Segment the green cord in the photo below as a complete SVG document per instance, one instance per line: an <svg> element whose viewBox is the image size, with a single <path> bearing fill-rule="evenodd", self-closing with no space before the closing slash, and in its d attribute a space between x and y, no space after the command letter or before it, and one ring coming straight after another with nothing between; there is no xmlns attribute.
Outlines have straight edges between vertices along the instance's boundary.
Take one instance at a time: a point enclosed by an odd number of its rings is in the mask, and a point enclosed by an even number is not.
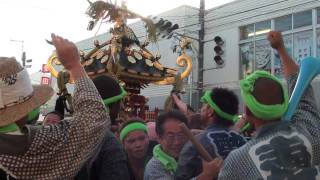
<svg viewBox="0 0 320 180"><path fill-rule="evenodd" d="M105 99L103 101L105 105L105 106L109 106L111 104L119 101L124 98L127 94L127 92L122 88L124 87L120 86L121 90L121 93L118 95Z"/></svg>

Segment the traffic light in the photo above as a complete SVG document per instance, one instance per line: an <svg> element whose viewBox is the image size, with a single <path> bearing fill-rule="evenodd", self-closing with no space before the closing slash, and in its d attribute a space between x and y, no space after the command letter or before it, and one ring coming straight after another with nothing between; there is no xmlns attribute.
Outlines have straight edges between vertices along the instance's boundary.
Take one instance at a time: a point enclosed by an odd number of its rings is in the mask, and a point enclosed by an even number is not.
<svg viewBox="0 0 320 180"><path fill-rule="evenodd" d="M156 29L158 37L170 39L172 37L173 33L174 30L179 29L179 25L177 24L175 24L168 20L166 20L162 18L153 17L152 20Z"/></svg>
<svg viewBox="0 0 320 180"><path fill-rule="evenodd" d="M223 40L220 36L215 36L217 37L214 37L215 44L216 44L214 48L215 56L214 55L214 60L217 65L219 65L219 66L224 64L224 46L225 44Z"/></svg>

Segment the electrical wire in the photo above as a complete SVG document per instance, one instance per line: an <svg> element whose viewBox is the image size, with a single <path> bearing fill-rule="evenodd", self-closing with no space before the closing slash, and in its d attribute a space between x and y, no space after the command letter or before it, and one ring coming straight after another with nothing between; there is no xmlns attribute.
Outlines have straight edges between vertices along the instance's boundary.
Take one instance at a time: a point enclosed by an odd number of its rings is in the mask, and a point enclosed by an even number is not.
<svg viewBox="0 0 320 180"><path fill-rule="evenodd" d="M266 5L255 8L253 8L251 9L238 12L224 16L218 17L219 19L226 18L228 17L237 15L245 13L256 10L267 7L278 4L280 3L290 1L288 0L281 0L283 1L273 3ZM214 18L210 19L205 20L205 22L215 21L214 20L216 19ZM223 12L223 11L221 12L219 11L220 14L224 14L228 12Z"/></svg>

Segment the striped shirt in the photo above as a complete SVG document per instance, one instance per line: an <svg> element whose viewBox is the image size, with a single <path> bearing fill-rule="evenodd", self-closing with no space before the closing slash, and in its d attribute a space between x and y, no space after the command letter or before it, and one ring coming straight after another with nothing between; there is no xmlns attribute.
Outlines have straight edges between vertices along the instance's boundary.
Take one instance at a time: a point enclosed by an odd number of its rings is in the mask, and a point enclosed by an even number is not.
<svg viewBox="0 0 320 180"><path fill-rule="evenodd" d="M144 176L144 180L173 180L174 178L174 173L166 169L159 160L154 157L152 157L152 158L148 163L145 170Z"/></svg>

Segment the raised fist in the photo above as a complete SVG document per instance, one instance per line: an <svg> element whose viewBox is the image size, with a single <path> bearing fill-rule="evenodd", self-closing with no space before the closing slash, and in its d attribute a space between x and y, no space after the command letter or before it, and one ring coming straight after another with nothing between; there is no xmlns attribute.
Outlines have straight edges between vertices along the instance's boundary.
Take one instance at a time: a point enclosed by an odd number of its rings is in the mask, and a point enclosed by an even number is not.
<svg viewBox="0 0 320 180"><path fill-rule="evenodd" d="M283 39L281 33L282 32L278 32L272 31L268 33L267 38L269 40L271 47L277 50L284 49L284 44Z"/></svg>

